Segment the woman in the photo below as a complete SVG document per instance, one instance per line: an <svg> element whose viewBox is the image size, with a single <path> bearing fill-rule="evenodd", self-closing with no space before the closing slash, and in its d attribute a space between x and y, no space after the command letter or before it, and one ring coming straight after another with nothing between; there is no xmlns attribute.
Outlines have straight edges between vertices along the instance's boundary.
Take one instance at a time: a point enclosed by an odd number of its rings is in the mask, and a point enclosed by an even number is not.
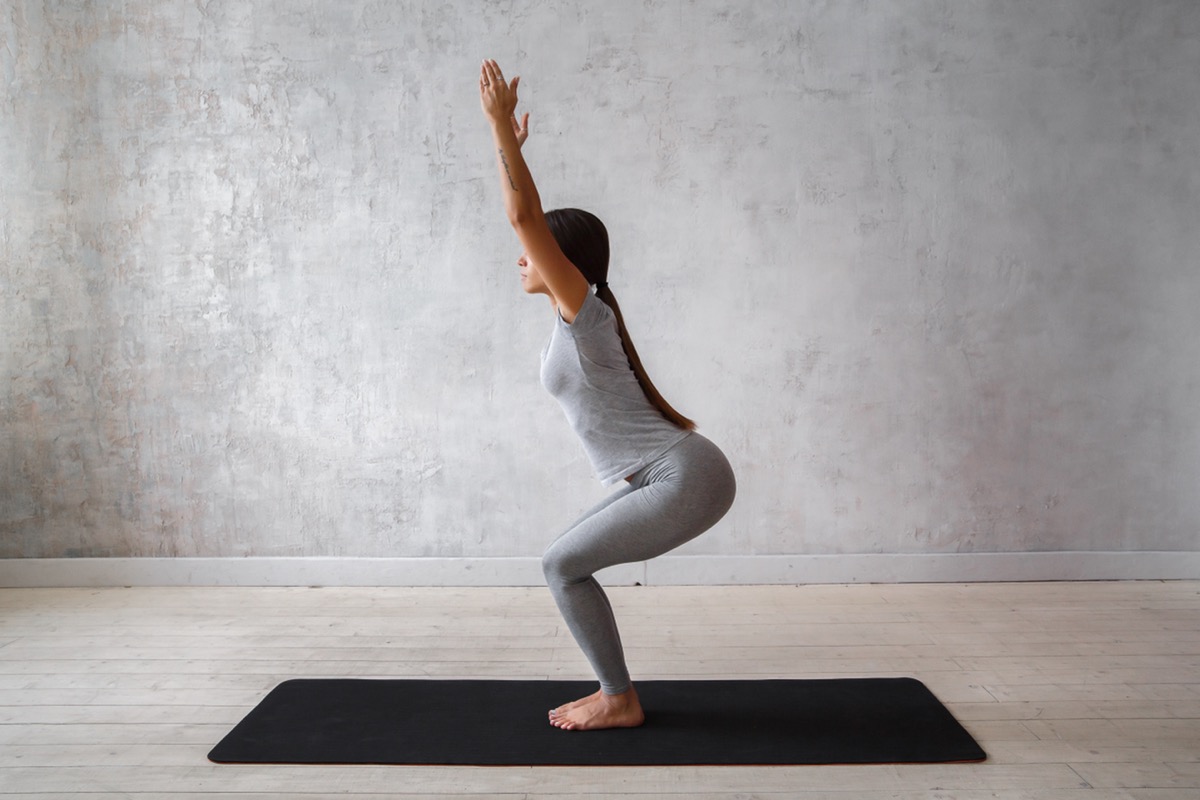
<svg viewBox="0 0 1200 800"><path fill-rule="evenodd" d="M732 505L736 481L724 455L661 397L647 377L627 333L616 301L607 283L609 250L606 229L594 215L576 209L544 210L520 149L528 135L528 113L519 124L515 115L519 77L507 84L495 60L484 60L480 75L481 106L491 125L506 213L525 250L517 262L525 293L548 295L555 313L554 331L542 359L541 381L560 403L604 486L623 480L627 483L581 517L546 550L542 563L546 579L565 621L601 681L598 692L549 711L549 722L565 731L638 726L645 716L628 672L611 606L592 573L615 564L648 560L681 545L714 525Z"/></svg>

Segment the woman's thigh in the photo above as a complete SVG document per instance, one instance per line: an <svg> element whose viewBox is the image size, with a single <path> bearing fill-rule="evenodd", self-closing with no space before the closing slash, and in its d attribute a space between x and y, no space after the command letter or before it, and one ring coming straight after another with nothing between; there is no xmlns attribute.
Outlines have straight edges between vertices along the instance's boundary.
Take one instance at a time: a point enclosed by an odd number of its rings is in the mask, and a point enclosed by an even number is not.
<svg viewBox="0 0 1200 800"><path fill-rule="evenodd" d="M733 496L732 473L719 450L705 440L693 443L690 436L685 442L694 445L685 449L675 448L636 476L633 484L614 493L588 512L551 545L546 554L548 563L553 562L560 571L575 578L582 578L611 565L648 560L678 547L712 527L728 509Z"/></svg>

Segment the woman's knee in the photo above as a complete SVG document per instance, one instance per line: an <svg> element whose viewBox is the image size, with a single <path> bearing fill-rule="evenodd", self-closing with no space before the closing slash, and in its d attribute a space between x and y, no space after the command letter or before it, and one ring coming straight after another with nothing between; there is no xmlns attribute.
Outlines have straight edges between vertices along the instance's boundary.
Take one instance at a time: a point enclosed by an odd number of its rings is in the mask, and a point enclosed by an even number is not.
<svg viewBox="0 0 1200 800"><path fill-rule="evenodd" d="M541 561L543 575L548 582L552 581L557 577L559 569L559 560L555 554L553 544L543 553Z"/></svg>
<svg viewBox="0 0 1200 800"><path fill-rule="evenodd" d="M563 584L572 584L584 581L591 577L594 570L589 568L586 555L576 552L570 547L564 545L563 540L559 539L548 547L542 557L542 569L547 582L557 582Z"/></svg>
<svg viewBox="0 0 1200 800"><path fill-rule="evenodd" d="M569 560L565 549L556 542L550 545L542 555L542 571L547 582L570 582L573 578L568 574Z"/></svg>

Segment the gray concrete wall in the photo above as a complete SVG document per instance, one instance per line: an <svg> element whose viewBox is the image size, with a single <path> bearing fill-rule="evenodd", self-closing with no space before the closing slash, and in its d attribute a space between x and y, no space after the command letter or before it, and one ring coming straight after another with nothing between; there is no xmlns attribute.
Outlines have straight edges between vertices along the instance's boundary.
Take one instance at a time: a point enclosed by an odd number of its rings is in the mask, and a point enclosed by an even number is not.
<svg viewBox="0 0 1200 800"><path fill-rule="evenodd" d="M547 206L583 205L608 221L615 253L611 281L650 371L665 395L729 452L741 489L732 514L685 554L1014 552L1050 550L1197 550L1200 477L1200 237L1200 4L1190 0L897 0L870 2L457 3L409 2L11 2L0 10L0 336L0 556L521 556L537 554L568 520L603 494L558 410L537 384L538 356L552 322L546 302L522 295L477 92L478 62L488 55L521 80L522 106L533 114L527 156Z"/></svg>

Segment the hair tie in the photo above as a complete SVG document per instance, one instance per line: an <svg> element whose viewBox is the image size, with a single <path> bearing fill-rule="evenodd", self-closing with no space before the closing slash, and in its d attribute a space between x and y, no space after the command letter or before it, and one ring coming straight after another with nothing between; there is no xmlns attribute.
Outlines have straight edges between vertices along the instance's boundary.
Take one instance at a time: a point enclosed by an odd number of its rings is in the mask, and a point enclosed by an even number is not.
<svg viewBox="0 0 1200 800"><path fill-rule="evenodd" d="M608 283L605 281L599 281L595 284L597 292L608 287Z"/></svg>

